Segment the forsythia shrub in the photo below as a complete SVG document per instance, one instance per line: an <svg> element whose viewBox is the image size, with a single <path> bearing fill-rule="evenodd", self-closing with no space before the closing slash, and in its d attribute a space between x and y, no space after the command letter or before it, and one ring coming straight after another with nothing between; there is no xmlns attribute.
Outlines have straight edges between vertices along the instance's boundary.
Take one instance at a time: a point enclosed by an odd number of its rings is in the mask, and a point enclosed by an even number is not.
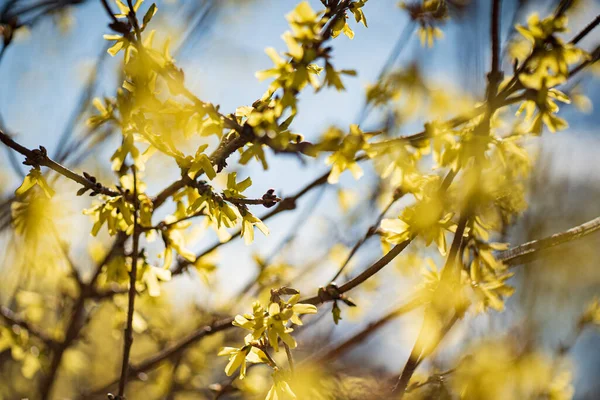
<svg viewBox="0 0 600 400"><path fill-rule="evenodd" d="M333 63L337 37L355 38L367 25L368 7L376 7L375 0L322 0L320 10L306 0L298 3L285 17L290 29L282 34L285 50L265 49L274 66L255 75L270 83L264 95L226 115L219 106L197 97L186 85L186 75L178 65L167 40L158 41L153 21L160 7L140 1L100 0L109 20L108 55L121 58L121 84L110 97L96 98L86 124L92 133L110 127L121 138L109 160L115 179L66 168L43 148L28 149L2 130L0 138L8 148L25 157L28 173L7 203L16 241L33 246L25 257L44 257L47 264L62 264L53 296L24 282L0 314L0 398L200 398L331 399L362 398L567 399L574 395L567 353L585 327L600 324L600 309L596 298L575 325L576 335L553 353L515 344L508 338L489 337L466 346L450 370L425 375L415 372L443 343L444 337L467 316L504 311L506 299L514 294L513 268L545 249L599 230L600 221L524 245L505 243L503 232L527 210L527 183L535 167L528 144L544 133L567 130L567 121L558 115L560 105L572 102L566 83L598 60L598 51L585 51L578 43L598 25L598 17L583 31L567 41L568 9L563 3L549 16L532 15L519 26L507 52L515 64L505 69L501 61L500 0L490 0L491 60L484 99L476 102L438 88L423 75L416 64L386 72L366 89L366 107L393 116L381 129L367 130L361 123L327 128L318 140L310 142L289 127L304 114L298 98L303 91L345 90L344 82L357 74ZM255 259L260 271L234 302L215 310L195 309L189 317L198 329L181 333L169 310L162 284L193 270L210 285L217 249L240 235L248 245L254 241L255 229L268 236L267 219L295 208L300 197L320 185L336 185L347 170L358 180L370 163L381 182L377 200L385 206L353 249L334 259L340 268L334 279L301 296L291 266L280 260ZM316 324L318 308L332 307L328 323L337 323L362 305L348 297L348 293L374 276L410 246L420 251L406 255L422 276L409 302L363 332L416 308L423 308L423 320L416 342L399 376L378 381L328 371L326 364L365 337L310 355L300 351L299 332ZM93 205L82 211L92 220L91 236L112 236L109 248L96 241L89 246L90 269L76 269L70 258L71 247L61 240L51 209L60 208L56 187L66 177L79 186L76 196L94 195ZM256 162L265 169L279 153L323 159L330 170L293 196L279 198L275 189L253 198L253 179L237 167ZM442 29L462 3L445 0L420 0L401 3L423 46L432 47L443 41ZM161 154L180 171L178 178L156 193L146 191L152 178L146 168ZM349 274L352 257L369 238L378 236L384 254L372 264ZM194 229L213 230L221 241L198 254L188 245ZM94 321L112 321L114 340L106 344L94 333L102 324ZM0 20L6 49L19 25L17 20ZM397 135L400 123L424 121L423 131L410 135ZM24 275L30 274L36 261L21 263ZM246 310L243 314L228 316L235 308ZM261 217L260 208L271 209Z"/></svg>

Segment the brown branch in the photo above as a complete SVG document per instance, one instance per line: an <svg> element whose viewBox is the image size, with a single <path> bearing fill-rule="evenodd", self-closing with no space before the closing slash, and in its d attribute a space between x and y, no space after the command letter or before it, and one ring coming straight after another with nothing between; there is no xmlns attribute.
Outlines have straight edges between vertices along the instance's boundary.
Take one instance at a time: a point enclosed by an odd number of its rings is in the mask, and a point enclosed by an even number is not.
<svg viewBox="0 0 600 400"><path fill-rule="evenodd" d="M6 324L12 325L16 325L26 330L30 335L35 337L42 341L47 347L52 348L56 347L58 344L57 340L42 331L24 319L18 317L16 313L15 313L7 307L2 306L0 309L0 318L4 320Z"/></svg>
<svg viewBox="0 0 600 400"><path fill-rule="evenodd" d="M392 389L392 393L397 393L398 399L402 399L407 391L408 385L415 371L424 360L427 357L433 353L447 334L459 319L462 318L462 313L457 312L444 327L432 345L424 349L422 347L418 346L413 347L413 349L405 367L402 372L395 387ZM418 337L422 337L422 333L420 333ZM419 347L422 351L418 351Z"/></svg>
<svg viewBox="0 0 600 400"><path fill-rule="evenodd" d="M299 301L302 303L318 305L328 301L332 301L337 299L342 295L358 286L370 278L377 273L387 265L405 249L412 240L412 238L394 246L391 250L361 273L338 288L337 288L333 294L326 290L320 290L318 295L316 296L301 300Z"/></svg>
<svg viewBox="0 0 600 400"><path fill-rule="evenodd" d="M106 12L112 20L114 24L119 24L120 22L115 16L106 0L101 0L101 3Z"/></svg>
<svg viewBox="0 0 600 400"><path fill-rule="evenodd" d="M88 284L80 287L80 293L73 308L65 334L64 339L59 345L54 348L50 358L50 363L49 372L42 379L40 383L40 393L43 400L50 398L57 373L62 361L63 356L65 352L77 338L82 328L81 322L85 311L85 303L87 299L95 297L97 293L93 288L104 266L114 255L118 249L122 246L126 238L124 234L120 234L115 241L112 247L103 259L98 264L93 276Z"/></svg>
<svg viewBox="0 0 600 400"><path fill-rule="evenodd" d="M600 45L598 45L591 53L591 58L589 58L584 61L572 70L569 73L569 79L583 70L587 67L596 62L600 59Z"/></svg>
<svg viewBox="0 0 600 400"><path fill-rule="evenodd" d="M292 374L292 376L295 372L295 364L294 359L289 346L287 343L283 343L285 350L288 362L289 367Z"/></svg>
<svg viewBox="0 0 600 400"><path fill-rule="evenodd" d="M407 386L406 393L409 393L415 390L428 385L435 383L442 383L445 377L446 376L451 374L455 372L457 368L453 368L443 372L437 373L430 376L423 382L416 382L408 387Z"/></svg>
<svg viewBox="0 0 600 400"><path fill-rule="evenodd" d="M430 334L425 330L428 328L426 319L423 321L422 326L408 359L397 382L392 391L400 393L399 398L402 398L414 373L424 358L434 351L439 343L458 319L458 315L462 314L460 311L456 310L450 322L444 330L440 333L438 342L429 347L423 345L423 338ZM460 276L460 268L456 268L456 258L462 243L463 235L468 219L467 212L463 212L456 230L448 257L442 272L441 284L453 284Z"/></svg>
<svg viewBox="0 0 600 400"><path fill-rule="evenodd" d="M226 136L213 153L209 157L212 165L217 168L218 173L226 166L226 159L233 153L255 138L252 126L244 124L242 127L235 119L222 115L224 126L235 131L230 136ZM331 38L332 31L336 21L341 18L345 18L345 14L350 4L350 0L344 0L339 3L335 9L327 11L324 17L330 17L327 23L323 28L321 32L321 37L316 46L318 47ZM183 177L169 186L157 195L154 201L154 208L156 209L161 205L171 196L186 185L186 181ZM194 103L205 107L205 103L184 87L180 87L184 96ZM163 68L159 70L165 76ZM293 65L293 59L288 62ZM167 73L165 78L170 79Z"/></svg>
<svg viewBox="0 0 600 400"><path fill-rule="evenodd" d="M272 206L281 201L281 198L267 199L262 198L258 199L240 198L235 198L224 196L223 197L224 200L233 204L248 205L262 205L268 207Z"/></svg>
<svg viewBox="0 0 600 400"><path fill-rule="evenodd" d="M600 14L598 15L597 15L595 19L591 22L580 32L569 42L572 44L576 44L584 38L599 24L600 24Z"/></svg>
<svg viewBox="0 0 600 400"><path fill-rule="evenodd" d="M346 340L328 350L325 350L324 354L315 356L303 361L318 364L329 362L339 357L361 343L370 336L393 320L414 310L421 306L424 302L420 299L416 297L411 300L397 307L379 319L370 323L363 329Z"/></svg>
<svg viewBox="0 0 600 400"><path fill-rule="evenodd" d="M137 264L139 252L139 239L141 233L138 228L138 215L139 205L137 187L137 175L135 165L132 165L133 177L134 225L132 238L133 238L131 269L129 273L130 276L128 298L128 307L126 327L124 331L124 342L122 366L117 399L125 400L124 393L127 382L129 369L129 360L131 349L133 342L133 319L135 308L136 287L137 273Z"/></svg>
<svg viewBox="0 0 600 400"><path fill-rule="evenodd" d="M222 142L209 157L211 163L213 167L217 167L218 171L222 171L228 157L251 140L251 132L247 131L240 135L236 133L232 134L233 138L227 139ZM161 206L167 199L185 186L187 181L185 178L181 178L170 185L157 195L154 199L153 203L155 209Z"/></svg>
<svg viewBox="0 0 600 400"><path fill-rule="evenodd" d="M450 282L460 282L460 275L461 267L456 268L458 254L462 244L464 234L469 218L469 211L465 209L461 214L453 239L449 253L442 271L442 280L450 279Z"/></svg>
<svg viewBox="0 0 600 400"><path fill-rule="evenodd" d="M520 263L525 262L536 256L541 252L547 249L579 239L600 230L600 217L596 218L562 232L540 239L531 241L517 246L501 252L495 258L509 265L516 265Z"/></svg>
<svg viewBox="0 0 600 400"><path fill-rule="evenodd" d="M262 221L266 221L282 212L295 209L297 201L315 188L327 183L327 179L330 173L330 170L308 184L293 196L283 198L277 207L258 218ZM234 232L229 240L222 242L216 242L212 245L197 255L197 259L203 257L225 244L229 243L233 239L237 237L241 234L241 230L239 229ZM173 275L181 274L191 263L183 258L179 258L172 272Z"/></svg>
<svg viewBox="0 0 600 400"><path fill-rule="evenodd" d="M48 157L44 148L40 146L41 149L31 150L14 141L10 136L1 131L0 132L0 140L7 146L25 156L27 165L34 165L45 166L70 179L80 184L93 192L110 196L118 196L121 194L102 185L72 171Z"/></svg>
<svg viewBox="0 0 600 400"><path fill-rule="evenodd" d="M133 364L128 367L128 376L136 376L141 373L154 368L164 361L173 357L186 350L187 348L203 338L234 327L232 324L234 318L227 318L205 326L191 333L179 341L169 346L143 361L138 364ZM91 390L88 394L104 394L114 385L118 383L118 379L104 385L100 388Z"/></svg>
<svg viewBox="0 0 600 400"><path fill-rule="evenodd" d="M381 211L376 220L374 224L369 227L366 232L355 244L348 255L345 260L331 280L330 282L334 282L342 273L361 246L371 237L376 233L376 231L385 215L396 201L400 198L395 195L385 208Z"/></svg>
<svg viewBox="0 0 600 400"><path fill-rule="evenodd" d="M488 75L487 100L490 108L494 108L495 98L497 94L497 88L503 78L500 66L500 40L501 18L501 0L494 0L492 4L491 27L490 35L491 39L491 69Z"/></svg>

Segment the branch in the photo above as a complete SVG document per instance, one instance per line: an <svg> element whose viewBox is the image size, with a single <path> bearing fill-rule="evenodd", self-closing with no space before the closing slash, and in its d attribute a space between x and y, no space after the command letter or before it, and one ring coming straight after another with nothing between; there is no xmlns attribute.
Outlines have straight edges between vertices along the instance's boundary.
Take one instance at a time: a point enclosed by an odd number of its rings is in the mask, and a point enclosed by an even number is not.
<svg viewBox="0 0 600 400"><path fill-rule="evenodd" d="M232 324L234 317L230 317L225 319L218 321L211 325L203 327L190 334L178 342L136 365L129 366L128 375L135 375L153 368L165 360L171 358L199 340L205 337L234 327ZM389 252L368 268L361 274L344 285L337 289L337 293L326 292L323 290L319 290L319 295L299 301L301 303L318 305L328 301L339 299L342 294L350 290L366 280L392 261L411 241L406 241L396 246ZM98 389L92 391L93 394L101 394L117 382L117 379Z"/></svg>
<svg viewBox="0 0 600 400"><path fill-rule="evenodd" d="M598 15L597 15L595 19L591 22L578 34L569 42L572 44L576 44L584 38L599 24L600 24L600 14Z"/></svg>
<svg viewBox="0 0 600 400"><path fill-rule="evenodd" d="M224 200L233 204L240 205L262 205L268 208L273 206L282 200L276 197L272 198L265 198L265 197L258 199L241 198L237 198L222 196L223 200Z"/></svg>
<svg viewBox="0 0 600 400"><path fill-rule="evenodd" d="M209 158L213 167L217 167L217 172L220 172L226 165L227 158L233 153L254 139L255 135L251 126L246 124L240 125L235 119L221 115L225 127L233 130L235 133L226 137L219 145ZM319 42L319 46L330 39L335 23L338 19L345 17L345 13L349 6L350 0L344 0L339 3L336 9L327 12L330 18L321 31L321 38ZM157 195L154 201L154 210L161 205L171 196L186 185L186 180L182 178L169 186ZM194 103L205 107L205 103L184 87L180 87L184 96ZM160 69L161 73L168 79L171 78ZM293 59L288 63L293 65Z"/></svg>
<svg viewBox="0 0 600 400"><path fill-rule="evenodd" d="M249 132L245 132L244 134L235 136L234 138L224 140L218 147L209 157L211 163L214 167L216 166L219 172L225 167L227 158L234 152L245 145L251 138ZM161 206L167 199L185 186L187 181L185 178L181 178L170 185L157 195L154 199L153 203L155 209Z"/></svg>
<svg viewBox="0 0 600 400"><path fill-rule="evenodd" d="M398 379L397 385L393 388L392 393L399 392L397 399L402 399L407 390L408 385L414 373L423 360L435 351L443 339L455 324L463 315L460 313L455 313L439 334L435 342L430 346L424 349L421 353L417 355L417 346L413 347L413 350L402 373ZM418 337L422 337L422 333L420 333Z"/></svg>
<svg viewBox="0 0 600 400"><path fill-rule="evenodd" d="M141 373L154 368L164 361L178 355L190 346L203 338L234 327L232 324L234 318L227 318L205 326L191 333L179 341L150 357L138 364L130 365L128 369L128 375L132 376L136 376ZM119 381L115 380L97 389L93 389L89 394L104 394L111 387Z"/></svg>
<svg viewBox="0 0 600 400"><path fill-rule="evenodd" d="M569 73L569 79L583 70L590 65L596 62L600 59L600 45L598 45L591 53L591 57L587 59L580 64L572 70Z"/></svg>
<svg viewBox="0 0 600 400"><path fill-rule="evenodd" d="M134 221L132 259L131 269L129 273L130 277L128 297L128 303L127 322L124 334L124 339L123 356L121 374L117 399L125 399L124 394L128 376L129 368L129 360L131 349L133 342L133 319L135 308L136 287L137 273L137 264L139 252L139 239L141 233L138 228L138 215L139 205L137 187L137 175L135 165L132 165L133 177L133 192L134 212L133 219Z"/></svg>
<svg viewBox="0 0 600 400"><path fill-rule="evenodd" d="M26 165L36 165L45 166L93 191L93 192L110 196L119 196L120 193L110 189L97 182L95 182L85 177L74 172L53 160L47 156L45 148L40 145L40 149L31 150L23 146L16 142L9 136L0 130L0 140L7 146L18 152L26 157L25 161Z"/></svg>
<svg viewBox="0 0 600 400"><path fill-rule="evenodd" d="M423 301L417 297L416 297L394 309L379 319L370 323L362 330L341 343L336 345L332 348L321 355L304 360L303 362L309 361L315 364L320 364L332 361L347 352L354 347L360 344L371 335L393 320L414 310L422 305Z"/></svg>
<svg viewBox="0 0 600 400"><path fill-rule="evenodd" d="M320 290L317 296L312 297L305 299L299 301L302 303L319 305L325 302L339 299L342 295L358 286L380 271L405 249L412 240L410 239L396 245L387 253L361 273L338 288L337 287L333 290Z"/></svg>
<svg viewBox="0 0 600 400"><path fill-rule="evenodd" d="M28 321L17 316L13 311L6 307L2 306L0 309L0 316L7 324L12 325L16 325L24 329L29 332L29 334L41 340L44 344L50 348L57 346L57 341L53 338L28 322Z"/></svg>
<svg viewBox="0 0 600 400"><path fill-rule="evenodd" d="M315 188L327 183L327 179L331 171L328 171L308 184L293 196L283 198L279 203L279 205L275 208L259 218L261 221L265 221L277 215L282 212L295 209L297 200L304 196ZM200 258L205 256L235 238L241 234L241 230L239 229L232 234L229 240L222 242L217 242L198 254L196 258ZM179 258L177 263L172 271L173 275L181 274L191 263L183 258Z"/></svg>
<svg viewBox="0 0 600 400"><path fill-rule="evenodd" d="M497 89L499 84L503 79L500 67L500 40L501 18L501 0L494 0L492 4L491 29L490 35L491 37L491 69L488 78L487 98L490 108L494 108L493 104L497 93Z"/></svg>
<svg viewBox="0 0 600 400"><path fill-rule="evenodd" d="M109 5L107 2L107 0L101 0L101 2L106 12L112 20L114 24L119 24L120 21L116 18Z"/></svg>
<svg viewBox="0 0 600 400"><path fill-rule="evenodd" d="M330 281L333 282L340 276L358 250L368 239L374 235L382 220L387 212L392 206L401 196L397 197L395 193L393 197L390 202L381 212L378 216L374 224L369 227L366 232L356 243L353 247L349 254L334 276Z"/></svg>
<svg viewBox="0 0 600 400"><path fill-rule="evenodd" d="M423 382L416 382L408 387L407 386L406 393L411 392L424 386L435 383L442 383L445 377L455 372L457 368L453 368L443 372L437 373L430 376Z"/></svg>
<svg viewBox="0 0 600 400"><path fill-rule="evenodd" d="M89 283L80 288L80 293L73 308L65 333L64 339L59 345L55 347L50 359L50 363L49 372L44 376L40 382L40 392L43 400L50 398L56 375L61 364L64 353L73 343L77 338L82 328L81 321L85 311L85 303L88 298L96 298L100 299L99 294L94 290L94 286L105 264L113 257L116 252L123 244L126 238L125 234L119 234L112 247L104 258L99 262L93 275Z"/></svg>
<svg viewBox="0 0 600 400"><path fill-rule="evenodd" d="M596 218L562 232L540 239L531 241L517 246L501 252L497 255L497 259L509 265L515 265L529 260L538 255L538 253L550 248L576 240L577 240L600 230L600 217Z"/></svg>
<svg viewBox="0 0 600 400"><path fill-rule="evenodd" d="M427 330L428 326L427 321L427 314L428 310L426 310L425 318L420 331L407 361L397 382L392 391L400 393L399 398L402 398L414 373L422 361L437 348L438 345L447 333L462 315L461 311L455 310L450 321L446 326L439 334L439 338L430 346L423 346L423 339L431 334ZM463 211L444 267L442 271L441 281L451 285L459 279L461 268L456 266L456 258L461 245L465 228L468 220L468 216L467 212ZM439 291L436 295L440 295Z"/></svg>

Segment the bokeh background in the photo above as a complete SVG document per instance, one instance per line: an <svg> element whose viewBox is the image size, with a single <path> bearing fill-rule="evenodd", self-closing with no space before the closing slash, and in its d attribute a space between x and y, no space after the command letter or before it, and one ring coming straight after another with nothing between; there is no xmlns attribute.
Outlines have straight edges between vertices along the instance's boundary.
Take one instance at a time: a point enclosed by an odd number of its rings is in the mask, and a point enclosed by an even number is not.
<svg viewBox="0 0 600 400"><path fill-rule="evenodd" d="M42 13L46 8L22 14L27 26L18 30L13 43L4 51L0 63L0 127L31 149L43 144L52 155L64 156L65 164L111 180L109 159L121 137L109 131L102 133L104 140L87 139L85 120L93 111L89 99L99 96L113 96L120 83L119 62L105 53L108 20L98 0L57 8L60 12ZM489 0L461 0L452 19L443 28L445 37L432 48L421 47L412 22L395 1L370 0L364 8L370 27L355 26L355 39L341 37L334 42L334 61L337 68L357 69L358 77L345 79L346 91L325 90L316 94L306 90L300 97L300 114L291 127L309 140L318 138L330 124L345 127L362 119L364 130L379 128L386 116L373 112L364 115L365 87L386 70L418 64L424 75L443 90L482 100L489 59L488 26ZM380 187L375 174L367 166L365 175L358 183L345 174L338 186L323 186L301 200L297 209L267 222L271 233L267 238L260 235L250 247L238 240L223 247L217 256L217 270L208 278L192 271L165 284L167 314L187 317L190 309L223 309L258 271L256 258L292 266L285 277L301 276L297 287L309 291L327 282L339 264L339 254L361 237L378 212L375 198ZM296 0L173 0L157 2L159 11L153 22L159 37L172 36L174 58L185 71L187 86L202 99L219 105L226 114L259 98L269 83L256 80L255 71L268 68L271 62L264 52L265 47L285 48L280 36L288 27L284 15L295 6ZM541 259L520 268L512 281L518 291L507 303L507 311L467 320L451 333L435 363L458 352L466 343L484 335L505 333L551 350L569 335L584 305L600 291L600 235L595 235L549 252ZM600 135L598 131L600 116L592 107L586 114L567 105L560 112L571 128L555 135L546 134L531 148L536 155L535 176L530 186L529 210L506 234L504 239L514 244L555 233L600 215ZM360 305L334 327L327 312L316 328L303 331L300 352L310 353L349 336L405 300L416 280L403 257L393 267L383 271L369 287L351 296ZM339 365L384 374L397 373L407 357L420 327L418 312L393 321L348 354L336 361ZM256 162L239 169L238 176L253 176L252 197L258 197L271 187L281 196L289 195L327 170L323 160L283 155L269 157L269 170L264 171ZM107 242L107 237L90 238L91 221L79 211L90 204L90 199L69 197L67 186L61 196L60 237L69 242L84 274L90 242ZM600 399L600 335L587 330L571 353L574 362L576 399ZM11 267L8 254L19 247L4 215L0 236L1 266L0 305L13 301L27 275ZM503 47L514 34L513 23L523 23L533 9L544 15L551 13L557 1L504 0L502 12ZM27 169L5 149L0 149L0 200L9 199ZM148 166L148 193L156 193L179 174L175 164L158 156ZM600 12L600 1L579 1L578 8L570 14L571 32L576 32ZM587 72L578 77L578 89L600 108L600 85L596 74ZM358 269L380 256L380 244L374 239L363 248L352 264ZM200 230L190 248L200 251L216 241L216 235ZM588 36L581 45L589 50L600 44L600 30ZM401 135L421 130L422 121L413 121L400 127ZM21 0L11 9L22 10L38 2ZM233 308L239 312L248 309L248 301L241 301ZM320 1L310 1L316 10L321 7ZM302 275L302 268L311 268L311 274ZM84 144L71 150L83 137ZM2 0L0 10L11 2Z"/></svg>

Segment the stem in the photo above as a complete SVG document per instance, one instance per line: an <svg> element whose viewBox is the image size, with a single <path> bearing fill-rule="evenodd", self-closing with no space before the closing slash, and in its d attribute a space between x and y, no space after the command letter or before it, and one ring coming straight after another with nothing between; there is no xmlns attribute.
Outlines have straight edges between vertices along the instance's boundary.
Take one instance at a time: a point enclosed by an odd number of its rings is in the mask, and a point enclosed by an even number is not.
<svg viewBox="0 0 600 400"><path fill-rule="evenodd" d="M440 333L435 343L427 348L421 347L421 342L418 338L413 348L403 371L396 385L392 391L393 393L398 392L398 399L402 399L407 390L408 385L415 371L425 358L435 351L442 340L463 314L455 313L451 319ZM418 337L421 338L425 335L421 331ZM425 323L422 328L425 328Z"/></svg>
<svg viewBox="0 0 600 400"><path fill-rule="evenodd" d="M488 75L488 84L487 93L488 107L493 109L497 92L498 86L502 79L502 73L500 67L500 40L501 18L501 0L494 0L492 4L491 27L490 35L491 37L491 69Z"/></svg>
<svg viewBox="0 0 600 400"><path fill-rule="evenodd" d="M338 344L323 354L319 356L312 357L308 360L304 360L303 362L311 360L310 361L316 365L329 362L337 358L346 353L393 320L414 310L421 306L423 302L420 298L416 297L394 309L376 321L370 323L363 329L346 340Z"/></svg>
<svg viewBox="0 0 600 400"><path fill-rule="evenodd" d="M377 228L380 224L383 218L397 199L395 196L389 203L381 212L377 218L375 223L369 227L363 237L360 238L353 247L350 253L345 260L334 276L331 280L331 282L335 281L342 273L349 263L352 258L357 252L362 245L371 237L375 234Z"/></svg>
<svg viewBox="0 0 600 400"><path fill-rule="evenodd" d="M0 309L0 318L4 320L9 326L16 325L26 330L30 335L35 337L42 341L47 346L51 348L56 346L57 342L54 338L47 334L43 332L38 328L34 326L26 320L19 317L11 310L7 307L2 306Z"/></svg>
<svg viewBox="0 0 600 400"><path fill-rule="evenodd" d="M113 22L118 24L120 22L115 16L107 2L107 0L101 0L101 2L106 12L110 17L113 21Z"/></svg>
<svg viewBox="0 0 600 400"><path fill-rule="evenodd" d="M514 265L525 262L537 255L542 251L572 241L577 240L600 230L600 217L596 218L562 232L540 239L531 241L514 247L501 252L497 255L497 259L509 265Z"/></svg>
<svg viewBox="0 0 600 400"><path fill-rule="evenodd" d="M444 377L453 373L456 371L456 368L452 368L443 372L438 373L431 376L428 379L423 382L416 383L407 388L405 392L408 393L427 385L438 382L438 383L441 382Z"/></svg>
<svg viewBox="0 0 600 400"><path fill-rule="evenodd" d="M289 347L285 342L284 344L283 342L286 353L290 370L292 374L293 375L295 371L295 365L291 351Z"/></svg>
<svg viewBox="0 0 600 400"><path fill-rule="evenodd" d="M343 285L339 287L338 294L341 295L353 289L361 284L377 273L387 265L405 249L413 239L409 239L394 246L391 250L360 274ZM326 293L320 293L319 295L299 301L301 303L317 305L321 304L325 302L335 300L335 298Z"/></svg>
<svg viewBox="0 0 600 400"><path fill-rule="evenodd" d="M133 342L133 318L135 307L137 269L137 265L139 249L139 239L140 233L138 229L138 221L137 223L139 205L137 195L137 175L135 165L132 165L133 176L134 212L133 248L132 251L132 264L130 274L130 278L128 298L128 304L127 323L124 334L124 340L123 357L121 373L121 377L119 383L118 398L123 399L129 371L129 361L130 353Z"/></svg>
<svg viewBox="0 0 600 400"><path fill-rule="evenodd" d="M237 136L233 139L225 139L213 153L209 157L212 165L217 167L220 170L229 156L247 143L251 138L247 133ZM155 209L159 207L170 197L185 186L187 181L184 177L174 182L158 194L154 199L153 203Z"/></svg>
<svg viewBox="0 0 600 400"><path fill-rule="evenodd" d="M113 197L121 194L108 188L98 183L95 183L63 166L50 158L45 154L42 146L40 150L31 150L23 146L16 142L6 134L0 130L0 139L5 145L26 156L26 160L41 166L45 166L70 179L95 192Z"/></svg>
<svg viewBox="0 0 600 400"><path fill-rule="evenodd" d="M468 211L463 211L461 214L448 256L442 272L442 282L446 279L450 279L450 282L459 282L460 278L460 265L457 266L457 256L462 243L463 237L467 223L469 219L468 215Z"/></svg>
<svg viewBox="0 0 600 400"><path fill-rule="evenodd" d="M600 14L595 17L595 19L591 22L578 34L569 42L572 44L576 44L584 38L599 24L600 24Z"/></svg>
<svg viewBox="0 0 600 400"><path fill-rule="evenodd" d="M281 201L279 198L266 200L261 198L261 199L238 198L234 198L225 196L222 196L224 200L233 204L257 205L266 205L274 203L277 203Z"/></svg>

